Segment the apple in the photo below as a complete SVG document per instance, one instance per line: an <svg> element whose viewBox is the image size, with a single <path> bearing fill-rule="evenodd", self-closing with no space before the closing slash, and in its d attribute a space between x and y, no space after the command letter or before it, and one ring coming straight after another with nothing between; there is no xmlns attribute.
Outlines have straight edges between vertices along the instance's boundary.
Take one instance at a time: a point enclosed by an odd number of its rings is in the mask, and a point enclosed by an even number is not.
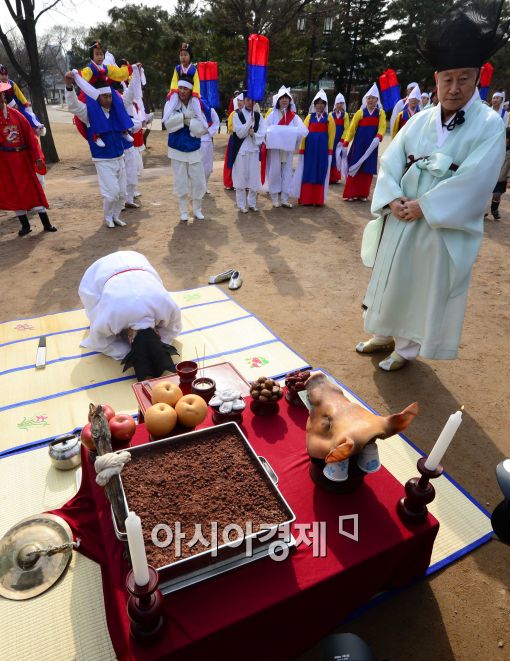
<svg viewBox="0 0 510 661"><path fill-rule="evenodd" d="M136 430L136 423L133 417L127 414L117 414L109 420L109 425L112 438L112 448L115 450L128 445Z"/></svg>
<svg viewBox="0 0 510 661"><path fill-rule="evenodd" d="M95 452L96 449L95 444L92 438L91 424L89 421L83 428L80 435L80 439L83 445L89 450Z"/></svg>
<svg viewBox="0 0 510 661"><path fill-rule="evenodd" d="M115 412L111 406L107 404L101 404L102 408L108 422L109 420L115 416ZM89 411L88 419L90 423L91 420L91 413Z"/></svg>
<svg viewBox="0 0 510 661"><path fill-rule="evenodd" d="M170 406L174 407L177 402L183 395L182 390L174 383L170 381L161 381L152 388L152 404L163 403L169 404Z"/></svg>
<svg viewBox="0 0 510 661"><path fill-rule="evenodd" d="M147 430L154 436L161 437L165 436L171 433L177 422L177 412L169 404L162 402L150 406L145 412L144 419Z"/></svg>
<svg viewBox="0 0 510 661"><path fill-rule="evenodd" d="M186 427L194 427L202 422L207 415L208 410L208 406L204 399L198 395L194 394L187 394L178 400L175 408L179 422Z"/></svg>

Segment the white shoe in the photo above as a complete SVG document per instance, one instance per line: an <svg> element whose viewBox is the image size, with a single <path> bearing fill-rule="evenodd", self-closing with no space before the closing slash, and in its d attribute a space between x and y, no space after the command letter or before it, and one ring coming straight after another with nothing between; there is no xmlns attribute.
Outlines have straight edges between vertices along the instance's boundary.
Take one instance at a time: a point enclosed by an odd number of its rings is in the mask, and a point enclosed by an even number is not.
<svg viewBox="0 0 510 661"><path fill-rule="evenodd" d="M205 193L209 195L211 194L210 190L208 189L206 189Z"/></svg>
<svg viewBox="0 0 510 661"><path fill-rule="evenodd" d="M125 208L133 208L137 209L141 206L133 201L126 201L125 206Z"/></svg>
<svg viewBox="0 0 510 661"><path fill-rule="evenodd" d="M200 221L205 220L205 218L201 210L194 210L194 215L195 219Z"/></svg>
<svg viewBox="0 0 510 661"><path fill-rule="evenodd" d="M187 222L188 220L188 216L187 212L182 212L180 216L181 223L182 222Z"/></svg>
<svg viewBox="0 0 510 661"><path fill-rule="evenodd" d="M141 197L142 194L140 192L136 191L133 196L134 198L138 198Z"/></svg>
<svg viewBox="0 0 510 661"><path fill-rule="evenodd" d="M95 144L100 147L104 148L106 146L103 140L99 137L95 140Z"/></svg>
<svg viewBox="0 0 510 661"><path fill-rule="evenodd" d="M114 222L112 218L105 218L105 221L108 228L114 228L115 226Z"/></svg>
<svg viewBox="0 0 510 661"><path fill-rule="evenodd" d="M379 361L379 366L382 370L387 372L399 370L406 366L409 361L401 356L394 350L389 356L380 362Z"/></svg>
<svg viewBox="0 0 510 661"><path fill-rule="evenodd" d="M294 205L288 202L283 202L281 206L285 208L291 209L294 208Z"/></svg>
<svg viewBox="0 0 510 661"><path fill-rule="evenodd" d="M230 279L228 287L231 290L236 290L240 288L243 282L239 271L234 271Z"/></svg>
<svg viewBox="0 0 510 661"><path fill-rule="evenodd" d="M256 207L253 207L251 206L250 205L249 210L254 212L258 212L260 210Z"/></svg>
<svg viewBox="0 0 510 661"><path fill-rule="evenodd" d="M248 209L246 208L241 208L239 209L240 213L246 214L248 213Z"/></svg>
<svg viewBox="0 0 510 661"><path fill-rule="evenodd" d="M114 225L121 227L123 227L127 226L127 223L126 223L119 218L113 218L113 221Z"/></svg>
<svg viewBox="0 0 510 661"><path fill-rule="evenodd" d="M212 276L209 277L208 282L210 284L216 284L230 279L235 271L233 270L235 269L231 268L226 270L226 271L216 275Z"/></svg>

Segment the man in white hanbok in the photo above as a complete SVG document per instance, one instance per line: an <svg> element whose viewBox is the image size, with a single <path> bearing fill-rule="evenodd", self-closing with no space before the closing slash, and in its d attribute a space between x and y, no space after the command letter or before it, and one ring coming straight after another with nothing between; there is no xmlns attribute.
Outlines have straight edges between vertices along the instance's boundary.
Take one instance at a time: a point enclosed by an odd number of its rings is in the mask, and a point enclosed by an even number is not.
<svg viewBox="0 0 510 661"><path fill-rule="evenodd" d="M372 274L364 300L366 331L375 334L370 340L357 344L359 354L396 349L378 365L385 371L397 370L419 355L431 359L453 359L457 357L472 269L483 238L485 205L498 177L505 154L505 130L497 114L481 102L477 88L480 67L504 42L504 34L494 23L494 8L471 0L474 10L464 12L458 5L436 20L421 47L422 54L435 69L439 103L437 107L417 115L405 125L383 155L371 211L380 217L374 223L382 228L382 236L372 235L375 258ZM367 252L366 237L371 235L365 230L362 254Z"/></svg>
<svg viewBox="0 0 510 661"><path fill-rule="evenodd" d="M266 166L266 185L275 208L280 206L279 196L281 195L281 206L289 209L293 206L289 201L293 172L293 156L302 139L308 135L308 130L301 119L296 113L296 109L289 88L282 86L277 94L273 96L273 108L266 118L267 127L266 140L267 153Z"/></svg>
<svg viewBox="0 0 510 661"><path fill-rule="evenodd" d="M181 221L188 222L188 196L192 199L193 214L196 220L205 220L202 211L202 202L206 189L206 182L200 148L201 144L201 136L207 132L208 128L207 121L199 105L192 103L193 78L187 74L182 74L178 82L178 98L176 102L174 98L166 102L163 114L163 122L169 132L168 141L168 156L171 161L174 180L174 191L178 199Z"/></svg>
<svg viewBox="0 0 510 661"><path fill-rule="evenodd" d="M134 251L117 251L99 259L87 269L79 285L79 295L90 323L89 335L81 342L81 346L104 354L120 361L130 354L132 363L139 379L159 376L164 370L172 371L173 365L168 354L168 346L181 331L181 311L166 288L157 272L143 255Z"/></svg>
<svg viewBox="0 0 510 661"><path fill-rule="evenodd" d="M260 112L253 110L253 100L243 93L244 107L234 112L233 121L234 159L232 174L233 183L236 190L236 202L241 213L248 213L248 208L253 211L258 211L256 206L257 194L261 188L261 178L259 156L260 146L264 140L266 132L266 122Z"/></svg>

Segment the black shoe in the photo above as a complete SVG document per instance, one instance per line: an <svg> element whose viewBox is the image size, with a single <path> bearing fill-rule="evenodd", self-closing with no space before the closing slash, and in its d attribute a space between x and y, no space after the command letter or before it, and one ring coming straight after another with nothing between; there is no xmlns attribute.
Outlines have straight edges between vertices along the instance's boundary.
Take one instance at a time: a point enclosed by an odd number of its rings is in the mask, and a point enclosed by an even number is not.
<svg viewBox="0 0 510 661"><path fill-rule="evenodd" d="M494 219L495 220L500 220L501 216L499 212L499 203L494 203L494 201L491 205L491 212Z"/></svg>
<svg viewBox="0 0 510 661"><path fill-rule="evenodd" d="M51 225L49 218L46 212L39 212L39 216L43 225L43 227L44 231L51 232L56 232L57 228Z"/></svg>
<svg viewBox="0 0 510 661"><path fill-rule="evenodd" d="M21 224L21 228L18 232L18 236L22 236L26 235L32 231L32 230L29 223L27 215L26 214L24 215L18 217L18 218Z"/></svg>

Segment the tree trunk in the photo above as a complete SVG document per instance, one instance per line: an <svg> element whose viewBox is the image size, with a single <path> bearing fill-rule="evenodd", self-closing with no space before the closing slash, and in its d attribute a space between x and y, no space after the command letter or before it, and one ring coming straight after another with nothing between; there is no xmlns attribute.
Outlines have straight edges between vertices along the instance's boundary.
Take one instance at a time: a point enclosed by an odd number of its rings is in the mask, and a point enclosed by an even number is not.
<svg viewBox="0 0 510 661"><path fill-rule="evenodd" d="M30 66L30 76L27 82L30 90L32 105L35 113L46 128L46 134L41 140L41 144L45 158L47 163L57 163L59 159L55 144L53 138L46 108L42 76L37 45L36 26L33 16L28 18L22 25L18 25L23 37L27 50Z"/></svg>

